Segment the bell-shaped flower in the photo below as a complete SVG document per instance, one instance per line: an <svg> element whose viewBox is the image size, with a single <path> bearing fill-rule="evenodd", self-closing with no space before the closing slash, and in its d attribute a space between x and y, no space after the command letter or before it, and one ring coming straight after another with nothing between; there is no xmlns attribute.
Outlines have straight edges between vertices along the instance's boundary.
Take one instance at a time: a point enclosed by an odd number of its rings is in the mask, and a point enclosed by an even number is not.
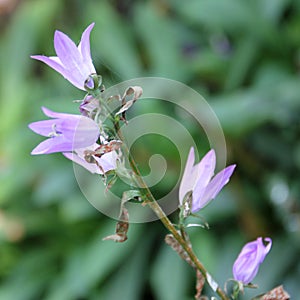
<svg viewBox="0 0 300 300"><path fill-rule="evenodd" d="M48 154L56 152L68 152L93 145L98 139L100 134L99 127L95 121L85 116L54 112L44 107L41 107L45 115L54 119L40 121L29 124L29 128L36 133L48 138L40 144L30 153L34 155L41 154Z"/></svg>
<svg viewBox="0 0 300 300"><path fill-rule="evenodd" d="M264 260L266 256L269 252L271 248L272 244L271 238L264 238L264 241L260 236L257 240L247 243L242 249L238 257L234 263L233 268L233 273L234 279L241 282L245 285L249 284L253 280L257 273L260 265Z"/></svg>
<svg viewBox="0 0 300 300"><path fill-rule="evenodd" d="M221 190L228 182L235 168L235 165L231 165L220 171L217 175L213 177L216 164L216 157L215 152L212 148L202 159L199 163L195 165L195 155L193 146L190 150L185 168L181 182L179 190L179 197L180 205L183 205L184 199L187 193L191 192L192 198L191 208L191 212L194 213L198 211L208 204L212 199L214 199Z"/></svg>
<svg viewBox="0 0 300 300"><path fill-rule="evenodd" d="M59 31L55 31L54 40L54 46L57 56L49 57L41 55L35 55L31 56L31 58L42 61L58 72L63 76L76 87L82 90L85 90L84 84L88 79L90 75L96 73L95 69L92 62L90 50L90 33L94 26L94 23L93 23L87 27L83 33L78 48L76 45L67 35Z"/></svg>
<svg viewBox="0 0 300 300"><path fill-rule="evenodd" d="M74 150L74 152L70 153L63 153L63 155L67 158L80 165L86 169L90 172L94 174L103 174L111 170L115 170L117 167L117 162L118 156L116 152L114 151L104 154L101 157L93 156L92 159L87 159L87 154L88 150L91 153L97 149L100 145L96 143L88 147ZM89 162L87 161L90 160Z"/></svg>

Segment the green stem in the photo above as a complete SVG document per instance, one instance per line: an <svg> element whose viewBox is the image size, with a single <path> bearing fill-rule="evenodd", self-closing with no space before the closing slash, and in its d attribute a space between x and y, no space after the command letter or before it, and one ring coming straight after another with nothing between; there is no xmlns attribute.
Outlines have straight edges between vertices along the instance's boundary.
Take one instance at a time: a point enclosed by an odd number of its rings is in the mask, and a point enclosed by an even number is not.
<svg viewBox="0 0 300 300"><path fill-rule="evenodd" d="M143 180L139 170L136 165L135 161L129 152L129 149L125 146L124 148L128 157L129 162L133 170L136 174L137 183L142 190L144 200L148 205L155 213L166 228L171 232L174 237L187 253L191 260L195 265L197 269L201 272L206 281L211 285L212 278L211 277L203 265L194 253L192 249L185 240L184 235L180 235L172 223L166 215L155 199L146 183ZM229 299L223 290L219 287L218 285L214 291L220 296L222 300L229 300ZM118 123L114 125L116 130L117 130L118 136L122 141L123 139Z"/></svg>

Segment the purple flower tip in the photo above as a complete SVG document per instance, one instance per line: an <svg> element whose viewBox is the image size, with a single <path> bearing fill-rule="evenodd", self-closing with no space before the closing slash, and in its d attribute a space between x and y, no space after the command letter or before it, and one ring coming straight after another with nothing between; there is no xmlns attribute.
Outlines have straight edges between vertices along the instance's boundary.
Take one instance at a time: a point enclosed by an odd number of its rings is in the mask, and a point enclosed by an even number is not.
<svg viewBox="0 0 300 300"><path fill-rule="evenodd" d="M234 279L241 282L246 285L250 283L253 280L257 273L260 265L264 260L266 256L269 252L271 248L272 244L271 238L263 238L259 237L256 241L249 242L243 247L238 257L234 263L233 268L233 273Z"/></svg>

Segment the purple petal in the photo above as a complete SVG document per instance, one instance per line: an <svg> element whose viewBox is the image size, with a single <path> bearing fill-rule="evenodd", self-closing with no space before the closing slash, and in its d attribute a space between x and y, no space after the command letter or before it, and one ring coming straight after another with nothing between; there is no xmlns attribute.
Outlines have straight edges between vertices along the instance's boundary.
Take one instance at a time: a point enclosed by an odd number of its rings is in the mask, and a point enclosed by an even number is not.
<svg viewBox="0 0 300 300"><path fill-rule="evenodd" d="M68 153L62 153L65 157L80 165L86 169L93 174L102 174L101 170L99 168L96 164L89 163L85 160L80 157L75 153L70 152Z"/></svg>
<svg viewBox="0 0 300 300"><path fill-rule="evenodd" d="M71 114L55 112L45 107L41 107L42 110L45 115L51 118L57 118L55 119L63 118L76 117L80 117L80 116L75 114Z"/></svg>
<svg viewBox="0 0 300 300"><path fill-rule="evenodd" d="M65 77L67 77L68 73L65 69L58 57L49 57L41 55L34 55L29 57L43 62Z"/></svg>
<svg viewBox="0 0 300 300"><path fill-rule="evenodd" d="M76 148L75 153L63 153L64 156L85 168L86 169L91 173L102 174L102 170L96 165L98 164L88 163L84 158L84 152L87 150L92 150L92 151L99 147L99 144L96 143L91 146L85 148L77 149ZM101 166L105 173L111 170L117 169L116 168L116 162L118 157L116 152L114 151L109 153L105 154L100 158L95 158L100 166Z"/></svg>
<svg viewBox="0 0 300 300"><path fill-rule="evenodd" d="M97 111L100 111L100 104L98 99L93 97L93 96L88 95L90 96L86 96L82 103L80 105L79 109L82 115L86 116L90 116L91 115Z"/></svg>
<svg viewBox="0 0 300 300"><path fill-rule="evenodd" d="M92 23L86 28L81 37L81 40L78 46L78 48L81 53L83 58L88 60L91 57L90 52L90 35L91 31L93 28L95 24L96 23Z"/></svg>
<svg viewBox="0 0 300 300"><path fill-rule="evenodd" d="M76 149L86 147L91 145L95 143L99 137L100 131L98 126L92 119L82 116L81 116L75 130L73 138L74 142L74 149ZM71 131L70 134L72 134Z"/></svg>
<svg viewBox="0 0 300 300"><path fill-rule="evenodd" d="M69 81L75 86L80 89L84 90L81 75L79 81L76 75L78 75L77 74L71 71L70 71L64 67L58 57L49 57L38 55L34 55L36 56L31 56L31 58L44 62L46 64L62 75L63 77Z"/></svg>
<svg viewBox="0 0 300 300"><path fill-rule="evenodd" d="M105 172L116 169L116 163L118 156L116 152L114 151L103 155L101 158L97 159L99 164L100 164Z"/></svg>
<svg viewBox="0 0 300 300"><path fill-rule="evenodd" d="M96 23L92 23L86 28L82 35L81 40L79 44L78 48L82 56L83 62L87 65L89 66L90 73L96 73L96 71L92 63L91 55L90 50L90 34L95 24Z"/></svg>
<svg viewBox="0 0 300 300"><path fill-rule="evenodd" d="M82 63L81 56L80 52L75 44L67 35L60 31L55 31L54 40L54 47L57 55L61 62L64 66L66 69L73 70L79 70L81 66Z"/></svg>
<svg viewBox="0 0 300 300"><path fill-rule="evenodd" d="M200 180L200 181L205 183L204 185L206 186L209 182L211 178L214 174L215 167L216 163L216 157L215 152L212 148L202 159L198 165L199 170L198 171L198 177L197 181Z"/></svg>
<svg viewBox="0 0 300 300"><path fill-rule="evenodd" d="M255 242L256 242L257 254L256 252L255 262L256 260L257 264L261 264L264 260L266 256L269 252L271 249L272 245L272 241L270 238L266 238L262 239L260 236ZM267 245L264 244L267 243ZM247 247L246 248L247 250Z"/></svg>
<svg viewBox="0 0 300 300"><path fill-rule="evenodd" d="M197 166L198 170L197 180L193 191L193 199L201 199L204 195L204 193L206 189L206 187L209 183L214 173L216 162L216 158L215 151L212 149L205 155Z"/></svg>
<svg viewBox="0 0 300 300"><path fill-rule="evenodd" d="M31 154L33 155L44 154L48 154L58 152L72 151L73 147L73 145L72 141L67 140L62 136L57 136L59 137L50 138L42 142L36 147L32 150Z"/></svg>
<svg viewBox="0 0 300 300"><path fill-rule="evenodd" d="M29 128L36 133L43 136L48 137L49 137L49 134L54 131L55 121L56 120L44 120L42 121L34 122L28 125Z"/></svg>
<svg viewBox="0 0 300 300"><path fill-rule="evenodd" d="M194 184L194 183L196 180L196 176L193 176L193 167L195 160L195 156L194 149L195 148L191 147L189 153L186 164L185 168L180 185L179 190L179 200L181 205L185 196L187 192L192 191Z"/></svg>
<svg viewBox="0 0 300 300"><path fill-rule="evenodd" d="M236 166L237 165L232 165L227 167L218 173L211 181L207 186L202 196L197 198L197 193L193 199L192 213L193 212L195 212L201 209L205 206L213 199L214 199L224 186L228 183L231 176Z"/></svg>

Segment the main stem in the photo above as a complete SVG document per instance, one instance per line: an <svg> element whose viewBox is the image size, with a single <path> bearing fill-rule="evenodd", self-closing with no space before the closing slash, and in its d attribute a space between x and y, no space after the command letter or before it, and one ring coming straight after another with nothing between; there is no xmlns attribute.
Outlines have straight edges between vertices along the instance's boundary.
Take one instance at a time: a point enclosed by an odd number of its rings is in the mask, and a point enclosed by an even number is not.
<svg viewBox="0 0 300 300"><path fill-rule="evenodd" d="M191 248L186 241L183 236L180 235L174 226L164 212L155 199L146 183L144 181L138 168L137 167L135 162L128 149L125 144L123 149L124 149L128 158L130 164L133 170L136 175L136 179L139 187L142 189L144 201L155 213L163 224L172 234L177 241L187 253L191 260L195 265L197 269L201 272L206 281L210 284L212 279L203 265L199 260ZM222 289L218 286L214 291L220 296L222 300L229 300L229 299ZM119 127L119 123L115 124L115 128L121 141L124 141L122 134Z"/></svg>

